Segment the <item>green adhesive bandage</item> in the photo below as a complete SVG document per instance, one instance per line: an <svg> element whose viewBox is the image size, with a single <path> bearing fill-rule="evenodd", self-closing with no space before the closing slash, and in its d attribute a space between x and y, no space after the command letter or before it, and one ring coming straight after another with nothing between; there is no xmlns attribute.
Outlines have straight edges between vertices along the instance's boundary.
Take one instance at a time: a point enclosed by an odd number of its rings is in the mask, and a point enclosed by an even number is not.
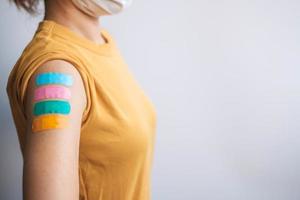
<svg viewBox="0 0 300 200"><path fill-rule="evenodd" d="M70 113L71 107L68 101L58 100L48 100L46 101L42 101L35 103L33 111L33 113L36 117L37 116L44 114L55 113L62 114L66 115Z"/></svg>

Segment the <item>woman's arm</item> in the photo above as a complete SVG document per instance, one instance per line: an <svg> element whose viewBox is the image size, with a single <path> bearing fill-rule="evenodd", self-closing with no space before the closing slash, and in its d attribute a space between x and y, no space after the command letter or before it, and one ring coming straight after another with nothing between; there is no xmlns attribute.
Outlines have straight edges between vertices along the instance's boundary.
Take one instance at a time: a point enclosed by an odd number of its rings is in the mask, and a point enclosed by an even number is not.
<svg viewBox="0 0 300 200"><path fill-rule="evenodd" d="M29 81L28 87L25 95L26 115L28 119L27 126L23 172L23 200L77 200L79 197L79 179L78 175L79 147L80 133L82 116L86 103L86 96L82 79L79 73L73 65L68 62L61 60L51 60L44 63L34 72ZM33 120L37 120L38 117L47 115L42 113L44 108L40 103L40 108L36 105L40 100L36 99L39 95L40 99L45 93L41 93L35 97L35 91L43 86L35 83L35 77L44 72L58 72L70 75L73 81L72 85L66 86L71 95L67 101L70 107L70 111L67 115L65 104L63 105L65 114L63 113L65 122L61 122L55 121L58 114L49 114L55 118L49 119L43 118L45 125L56 123L62 127L50 127L46 130L32 129ZM66 87L64 92L60 92L61 98L68 96ZM54 109L48 103L48 110ZM47 95L45 101L51 100ZM54 84L57 86L62 86L59 84ZM34 114L34 106L36 110ZM67 122L69 124L63 124Z"/></svg>

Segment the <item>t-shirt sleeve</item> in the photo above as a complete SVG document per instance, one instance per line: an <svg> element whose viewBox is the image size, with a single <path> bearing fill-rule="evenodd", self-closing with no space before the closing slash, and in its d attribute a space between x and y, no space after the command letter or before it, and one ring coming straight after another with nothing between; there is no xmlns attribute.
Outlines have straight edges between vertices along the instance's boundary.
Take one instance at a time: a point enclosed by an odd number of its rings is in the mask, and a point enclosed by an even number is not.
<svg viewBox="0 0 300 200"><path fill-rule="evenodd" d="M83 113L82 121L82 125L84 125L88 118L91 107L91 97L90 99L91 91L91 80L88 73L89 73L80 61L79 59L74 56L72 56L63 52L48 52L43 54L42 54L33 59L28 58L28 60L25 59L20 70L17 74L16 80L17 82L17 86L16 90L17 90L18 101L24 114L25 112L25 96L28 85L30 79L37 69L41 66L46 62L52 60L63 60L69 62L79 73L83 83L84 88L86 95L86 106Z"/></svg>

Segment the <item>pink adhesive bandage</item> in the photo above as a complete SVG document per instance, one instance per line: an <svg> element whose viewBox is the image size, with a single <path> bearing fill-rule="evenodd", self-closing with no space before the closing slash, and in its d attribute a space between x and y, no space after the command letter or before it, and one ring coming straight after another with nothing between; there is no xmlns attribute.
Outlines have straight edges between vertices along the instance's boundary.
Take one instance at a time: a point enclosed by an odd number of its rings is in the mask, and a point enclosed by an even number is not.
<svg viewBox="0 0 300 200"><path fill-rule="evenodd" d="M34 100L37 101L45 99L66 99L70 99L71 95L71 93L70 88L59 85L44 85L46 86L42 86L35 89L34 94Z"/></svg>

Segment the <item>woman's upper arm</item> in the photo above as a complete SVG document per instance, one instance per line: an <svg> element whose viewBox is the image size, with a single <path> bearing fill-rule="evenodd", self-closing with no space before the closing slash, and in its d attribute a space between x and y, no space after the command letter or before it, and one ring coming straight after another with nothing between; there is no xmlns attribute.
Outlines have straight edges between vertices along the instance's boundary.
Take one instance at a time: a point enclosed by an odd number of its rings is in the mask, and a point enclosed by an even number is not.
<svg viewBox="0 0 300 200"><path fill-rule="evenodd" d="M61 60L51 60L44 63L36 69L30 78L25 96L25 110L27 118L27 129L26 134L23 175L23 195L25 200L54 200L75 200L79 198L78 162L79 156L79 145L82 115L86 104L86 96L82 79L79 73L73 65L68 62Z"/></svg>

